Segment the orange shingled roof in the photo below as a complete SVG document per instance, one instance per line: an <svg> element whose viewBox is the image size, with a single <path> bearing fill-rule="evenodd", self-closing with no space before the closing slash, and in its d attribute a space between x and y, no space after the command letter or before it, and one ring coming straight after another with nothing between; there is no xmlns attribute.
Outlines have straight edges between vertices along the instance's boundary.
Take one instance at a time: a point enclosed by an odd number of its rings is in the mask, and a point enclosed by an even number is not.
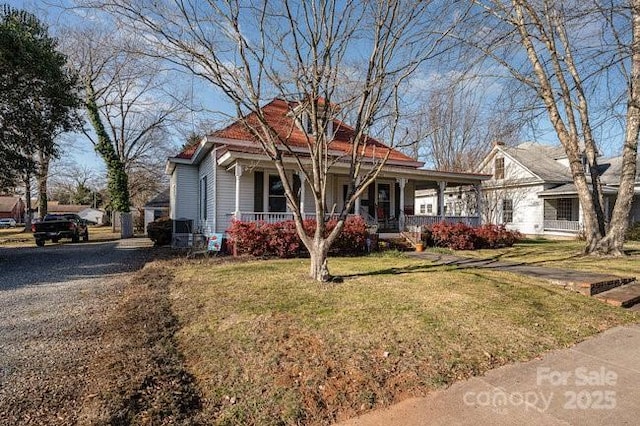
<svg viewBox="0 0 640 426"><path fill-rule="evenodd" d="M296 104L280 99L275 99L261 109L266 119L282 140L286 140L289 146L306 148L308 136L303 130L298 127L290 112ZM380 142L373 138L368 138L365 150L365 157L381 159L389 152L389 160L416 164L416 160ZM351 141L354 135L354 129L338 120L334 120L333 124L334 130L334 137L330 144L330 149L350 154L352 147ZM254 138L241 121L237 121L221 130L214 132L209 136L234 140L253 141ZM175 157L187 159L191 158L197 149L198 143L186 148ZM258 127L258 122L255 114L251 114L246 118L250 124ZM236 147L228 147L236 152Z"/></svg>

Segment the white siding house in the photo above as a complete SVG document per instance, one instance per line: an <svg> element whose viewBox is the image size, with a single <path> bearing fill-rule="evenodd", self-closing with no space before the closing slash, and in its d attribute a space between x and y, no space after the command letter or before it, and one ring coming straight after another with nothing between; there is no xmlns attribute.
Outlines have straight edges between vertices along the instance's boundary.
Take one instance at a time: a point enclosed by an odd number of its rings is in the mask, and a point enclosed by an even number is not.
<svg viewBox="0 0 640 426"><path fill-rule="evenodd" d="M282 184L273 163L263 154L260 146L238 121L202 139L168 160L166 171L170 176L170 217L177 220L184 219L193 224L193 231L208 234L226 232L232 220L276 222L294 218L285 200ZM396 232L421 221L414 214L414 194L417 189L438 187L446 183L479 187L481 182L490 177L478 174L441 172L421 169L422 164L398 151L370 138L372 161L389 154L387 163L374 183L357 199L352 213L363 216L368 223ZM264 106L263 110L283 139L288 138L290 144L304 146L309 137L291 115L291 103L277 99ZM328 175L326 194L326 213L342 211L348 184L349 163L338 160L332 165ZM294 157L284 157L289 179L298 191L302 211L306 217L313 218L315 213L314 199ZM348 155L352 129L335 119L332 126L332 142L336 143L334 151L337 158ZM478 222L480 218L476 215L466 220ZM303 158L303 167L308 167Z"/></svg>
<svg viewBox="0 0 640 426"><path fill-rule="evenodd" d="M575 237L583 228L583 216L564 150L560 147L528 142L512 147L497 143L478 169L479 173L491 175L491 178L482 183L482 214L484 222L505 224L509 229L517 230L527 235L535 235ZM617 193L616 185L619 181L620 157L598 159L605 198L605 213L609 215ZM630 218L632 222L640 219L640 201L635 197ZM640 193L640 185L636 185L636 193Z"/></svg>

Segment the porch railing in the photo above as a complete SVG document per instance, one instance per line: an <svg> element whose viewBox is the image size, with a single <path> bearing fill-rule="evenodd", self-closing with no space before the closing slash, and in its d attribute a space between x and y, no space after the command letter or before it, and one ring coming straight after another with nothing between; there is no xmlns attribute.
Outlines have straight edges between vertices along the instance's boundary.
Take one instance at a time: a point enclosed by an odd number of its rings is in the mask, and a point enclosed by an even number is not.
<svg viewBox="0 0 640 426"><path fill-rule="evenodd" d="M476 216L445 216L443 219L439 216L415 215L405 215L405 229L411 229L415 227L432 225L439 222L444 221L448 223L464 223L471 226L480 226L480 218Z"/></svg>
<svg viewBox="0 0 640 426"><path fill-rule="evenodd" d="M544 220L544 230L555 230L575 232L579 232L581 228L579 221L557 220Z"/></svg>
<svg viewBox="0 0 640 426"><path fill-rule="evenodd" d="M295 219L293 213L289 212L241 212L241 221L248 222L262 222L273 223L291 220ZM304 215L304 219L315 219L316 214L307 212ZM325 213L325 219L328 220L339 217L336 214ZM354 214L349 214L348 217L352 217L357 216Z"/></svg>

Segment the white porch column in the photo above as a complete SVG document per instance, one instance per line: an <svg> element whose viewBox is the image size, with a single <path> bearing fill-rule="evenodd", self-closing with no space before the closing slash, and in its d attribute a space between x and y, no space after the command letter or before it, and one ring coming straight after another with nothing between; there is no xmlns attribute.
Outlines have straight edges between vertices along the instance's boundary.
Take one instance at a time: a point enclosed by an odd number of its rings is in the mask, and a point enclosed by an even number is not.
<svg viewBox="0 0 640 426"><path fill-rule="evenodd" d="M235 208L234 215L236 220L241 220L240 203L240 196L241 178L243 171L242 166L236 162L235 167Z"/></svg>
<svg viewBox="0 0 640 426"><path fill-rule="evenodd" d="M438 197L438 214L440 221L444 220L445 215L444 208L444 194L446 187L446 182L444 181L439 181L438 184L438 189L437 193Z"/></svg>
<svg viewBox="0 0 640 426"><path fill-rule="evenodd" d="M405 212L404 214L405 206L405 192L406 178L396 178L399 185L400 192L399 197L400 197L399 202L399 210L400 208L399 217L399 227L401 232L404 231L405 225Z"/></svg>
<svg viewBox="0 0 640 426"><path fill-rule="evenodd" d="M482 225L483 223L483 197L482 188L481 184L474 184L474 187L476 195L476 205L477 215L479 219L479 221L478 225Z"/></svg>
<svg viewBox="0 0 640 426"><path fill-rule="evenodd" d="M355 201L354 206L354 213L357 215L361 215L361 198L362 197L358 196ZM360 181L360 180L359 176L356 180L356 186L359 185Z"/></svg>
<svg viewBox="0 0 640 426"><path fill-rule="evenodd" d="M301 215L303 220L306 218L305 215L305 206L306 182L305 175L301 172L298 173L298 174L300 181L300 193L299 206Z"/></svg>

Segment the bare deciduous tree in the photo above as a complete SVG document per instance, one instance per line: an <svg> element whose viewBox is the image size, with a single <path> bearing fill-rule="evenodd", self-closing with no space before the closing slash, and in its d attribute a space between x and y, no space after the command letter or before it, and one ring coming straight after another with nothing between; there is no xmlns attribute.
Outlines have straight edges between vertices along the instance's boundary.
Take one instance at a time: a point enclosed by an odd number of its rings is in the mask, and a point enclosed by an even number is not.
<svg viewBox="0 0 640 426"><path fill-rule="evenodd" d="M477 166L491 149L493 142L498 141L509 144L517 140L522 123L513 117L506 103L500 101L502 93L488 93L486 82L477 77L470 77L463 75L454 75L441 78L428 89L424 97L425 101L415 121L423 121L422 125L415 128L425 127L428 131L422 140L417 143L419 157L437 170L456 171L471 171Z"/></svg>
<svg viewBox="0 0 640 426"><path fill-rule="evenodd" d="M133 51L132 40L123 35L116 35L94 27L68 31L66 35L66 48L79 70L85 90L84 94L89 120L93 126L92 131L85 129L85 133L107 164L110 196L115 211L128 211L131 199L140 204L150 196L161 190L161 186L167 182L163 171L164 161L174 147L170 144L172 131L185 111L185 104L176 93L180 90L170 81L171 77L160 65L158 61Z"/></svg>
<svg viewBox="0 0 640 426"><path fill-rule="evenodd" d="M257 141L278 172L284 186L288 205L294 216L297 231L311 257L310 276L317 280L328 280L327 255L357 197L374 181L386 159L369 162L363 160L372 124L394 104L403 81L434 51L442 34L429 33L438 19L429 15L431 1L334 1L302 2L283 0L246 3L231 0L202 2L193 0L141 3L116 0L98 1L100 7L116 15L151 46L151 54L183 67L218 88L235 107L237 116ZM351 156L341 159L350 163L348 196L334 229L325 236L327 177L336 160L330 153L331 139L326 130L331 118L348 116L353 128ZM297 151L271 127L262 110L263 103L275 97L298 101L291 103L292 114L307 113L311 127L304 154ZM293 182L285 171L285 157L294 159L299 172L309 184L314 200L317 226L313 236L306 236L297 193L293 189ZM393 125L388 132L393 136Z"/></svg>
<svg viewBox="0 0 640 426"><path fill-rule="evenodd" d="M534 94L546 111L549 120L568 157L571 171L583 212L587 242L585 249L588 253L621 255L631 206L636 172L637 143L640 126L640 0L628 0L607 2L542 0L538 1L512 0L508 2L486 0L476 0L478 25L469 25L460 31L460 39L472 44L505 68L509 74ZM626 113L624 139L622 146L622 168L619 189L609 228L606 229L603 198L598 167L598 142L594 135L594 123L607 115L596 110L600 98L612 93L626 103ZM588 168L583 167L582 155L586 156Z"/></svg>

